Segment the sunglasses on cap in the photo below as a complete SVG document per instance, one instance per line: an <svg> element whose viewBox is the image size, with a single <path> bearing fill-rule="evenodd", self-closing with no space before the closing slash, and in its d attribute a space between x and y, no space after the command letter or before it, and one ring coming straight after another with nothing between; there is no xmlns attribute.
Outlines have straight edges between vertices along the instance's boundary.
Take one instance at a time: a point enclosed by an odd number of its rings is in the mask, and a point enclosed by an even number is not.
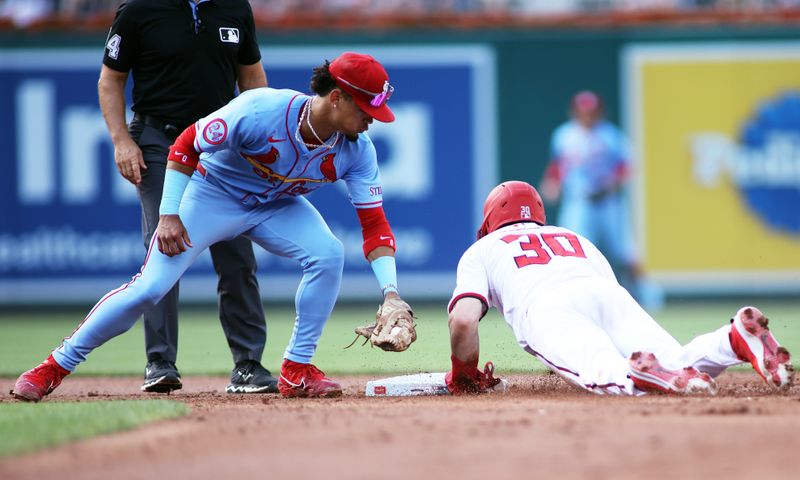
<svg viewBox="0 0 800 480"><path fill-rule="evenodd" d="M381 92L371 92L357 86L338 76L336 76L337 81L339 81L345 84L349 87L360 92L372 97L371 101L369 102L372 107L381 107L391 98L394 88L388 81L388 80L384 82L383 89Z"/></svg>

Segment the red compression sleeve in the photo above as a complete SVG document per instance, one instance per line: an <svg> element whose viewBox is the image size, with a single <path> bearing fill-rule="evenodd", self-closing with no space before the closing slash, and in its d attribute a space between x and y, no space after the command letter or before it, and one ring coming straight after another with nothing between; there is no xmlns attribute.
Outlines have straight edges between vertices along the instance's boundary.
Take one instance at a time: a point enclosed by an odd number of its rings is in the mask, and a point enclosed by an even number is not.
<svg viewBox="0 0 800 480"><path fill-rule="evenodd" d="M376 248L380 246L386 246L396 251L395 239L382 207L373 207L375 208L356 209L362 229L363 243L363 252L365 257Z"/></svg>
<svg viewBox="0 0 800 480"><path fill-rule="evenodd" d="M173 144L170 148L167 160L176 162L191 167L196 167L199 161L199 153L195 150L194 145L196 134L195 126L193 124L188 127L178 136Z"/></svg>

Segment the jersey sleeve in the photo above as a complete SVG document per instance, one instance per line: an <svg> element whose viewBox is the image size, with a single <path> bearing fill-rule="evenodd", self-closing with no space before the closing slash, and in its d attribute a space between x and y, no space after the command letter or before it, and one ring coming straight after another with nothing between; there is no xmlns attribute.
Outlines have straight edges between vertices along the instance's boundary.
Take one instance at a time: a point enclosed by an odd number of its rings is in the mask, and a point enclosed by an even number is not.
<svg viewBox="0 0 800 480"><path fill-rule="evenodd" d="M488 310L489 304L489 288L487 272L483 264L480 260L478 244L473 244L462 256L458 264L457 273L456 285L450 301L448 304L448 311L452 311L455 304L460 298L471 297L480 300Z"/></svg>
<svg viewBox="0 0 800 480"><path fill-rule="evenodd" d="M139 46L138 31L138 27L136 23L136 15L133 8L126 3L122 3L119 7L117 11L106 41L103 59L103 64L116 71L123 72L129 72L132 68L134 62L138 55Z"/></svg>
<svg viewBox="0 0 800 480"><path fill-rule="evenodd" d="M259 100L253 96L256 92L252 90L243 93L232 100L226 105L196 122L196 136L194 142L194 149L199 153L211 153L226 149L247 150L254 138L263 115L251 115L251 103Z"/></svg>
<svg viewBox="0 0 800 480"><path fill-rule="evenodd" d="M246 2L246 13L243 25L243 33L237 58L237 63L244 65L253 65L261 59L260 50L257 41L252 9L249 2Z"/></svg>
<svg viewBox="0 0 800 480"><path fill-rule="evenodd" d="M373 144L369 142L357 152L358 158L354 160L354 165L343 174L342 178L345 182L348 190L350 200L353 206L358 209L382 206L382 190L376 152Z"/></svg>

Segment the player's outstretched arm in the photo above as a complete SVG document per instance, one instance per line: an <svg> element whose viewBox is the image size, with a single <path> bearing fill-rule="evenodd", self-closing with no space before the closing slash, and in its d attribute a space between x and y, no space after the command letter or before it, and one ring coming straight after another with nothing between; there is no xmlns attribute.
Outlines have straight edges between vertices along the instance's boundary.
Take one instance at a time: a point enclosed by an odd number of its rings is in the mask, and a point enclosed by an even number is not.
<svg viewBox="0 0 800 480"><path fill-rule="evenodd" d="M416 339L415 323L412 308L399 296L395 259L395 239L381 206L357 209L364 242L362 246L365 258L369 261L383 295L383 302L378 308L375 323L355 328L355 334L366 337L372 345L384 350L398 352L406 350Z"/></svg>
<svg viewBox="0 0 800 480"><path fill-rule="evenodd" d="M383 350L399 352L407 349L416 339L416 334L413 310L398 294L396 269L394 255L394 249L386 246L378 246L365 255L369 261L384 296L383 302L378 309L375 322L355 329L356 334L367 338L373 346L377 346Z"/></svg>
<svg viewBox="0 0 800 480"><path fill-rule="evenodd" d="M188 166L172 161L168 161L163 188L162 199L159 210L160 216L155 236L158 243L158 248L161 253L171 257L186 251L186 247L192 247L189 236L178 214L181 200L195 166Z"/></svg>
<svg viewBox="0 0 800 480"><path fill-rule="evenodd" d="M449 316L448 320L450 332L451 352L453 356L461 362L467 364L473 364L477 367L479 356L479 341L478 330L479 320L483 317L485 305L478 299L471 297L464 297L455 302Z"/></svg>
<svg viewBox="0 0 800 480"><path fill-rule="evenodd" d="M479 358L479 346L478 325L485 312L485 306L482 301L472 297L464 297L457 300L450 311L449 320L452 370L446 374L445 379L448 389L453 394L481 393L490 389L502 381L493 376L494 366L488 361L482 373L477 367Z"/></svg>
<svg viewBox="0 0 800 480"><path fill-rule="evenodd" d="M196 135L196 125L189 125L177 138L169 150L161 203L159 210L160 217L156 233L159 251L167 256L174 256L186 251L186 247L192 247L189 236L178 214L182 197L190 179L199 162L199 153L195 148L194 143Z"/></svg>

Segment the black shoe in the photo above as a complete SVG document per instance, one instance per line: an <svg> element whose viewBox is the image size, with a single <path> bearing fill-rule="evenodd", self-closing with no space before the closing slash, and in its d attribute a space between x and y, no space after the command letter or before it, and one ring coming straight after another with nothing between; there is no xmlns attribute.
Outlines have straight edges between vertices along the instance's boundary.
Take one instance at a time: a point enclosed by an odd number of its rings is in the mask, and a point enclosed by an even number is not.
<svg viewBox="0 0 800 480"><path fill-rule="evenodd" d="M265 368L258 361L252 360L246 360L237 363L231 374L231 383L226 389L226 393L278 393L278 380Z"/></svg>
<svg viewBox="0 0 800 480"><path fill-rule="evenodd" d="M142 391L149 392L168 393L182 388L182 384L180 379L180 375L174 363L166 360L158 359L146 364L144 383L141 388Z"/></svg>

